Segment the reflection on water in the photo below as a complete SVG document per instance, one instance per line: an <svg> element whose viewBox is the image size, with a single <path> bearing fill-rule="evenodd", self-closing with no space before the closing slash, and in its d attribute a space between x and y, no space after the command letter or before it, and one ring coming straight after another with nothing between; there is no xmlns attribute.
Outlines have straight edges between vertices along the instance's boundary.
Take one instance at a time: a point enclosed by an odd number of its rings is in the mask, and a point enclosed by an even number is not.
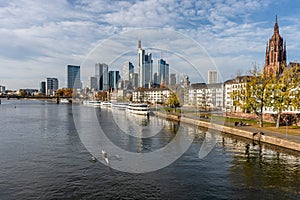
<svg viewBox="0 0 300 200"><path fill-rule="evenodd" d="M86 133L93 129L94 124L89 122L89 113L96 110L96 116L109 139L121 148L131 152L150 153L165 146L173 140L181 129L186 133L183 138L193 138L193 143L181 157L170 165L160 170L143 174L133 174L120 172L109 168L100 162L91 162L91 155L82 144L75 128L74 119L74 114L70 105L56 104L38 101L1 101L0 111L0 199L126 199L300 199L300 180L299 153L265 144L254 143L250 140L224 134L216 138L218 142L214 149L203 159L198 159L198 152L205 138L213 140L214 132L192 126L153 117L146 119L128 119L128 124L134 127L140 125L144 127L157 125L162 126L157 133L150 137L136 137L124 133L112 111L107 109L91 108L76 105L74 109L78 109L80 114L86 119L82 125L87 127ZM173 151L179 151L182 146L181 141L175 141ZM112 162L120 162L116 156ZM121 159L127 159L121 155Z"/></svg>

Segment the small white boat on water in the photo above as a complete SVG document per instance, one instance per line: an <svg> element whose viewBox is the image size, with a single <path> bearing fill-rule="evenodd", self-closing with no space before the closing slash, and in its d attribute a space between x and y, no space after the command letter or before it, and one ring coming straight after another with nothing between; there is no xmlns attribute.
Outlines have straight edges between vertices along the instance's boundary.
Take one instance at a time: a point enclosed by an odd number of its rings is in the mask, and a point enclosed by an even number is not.
<svg viewBox="0 0 300 200"><path fill-rule="evenodd" d="M105 101L103 102L101 102L101 108L111 108L112 104L112 103Z"/></svg>
<svg viewBox="0 0 300 200"><path fill-rule="evenodd" d="M88 106L99 107L101 104L102 103L98 100L85 100L84 102L83 100L83 105Z"/></svg>
<svg viewBox="0 0 300 200"><path fill-rule="evenodd" d="M111 104L111 107L114 109L125 110L128 106L130 104L126 103L115 103Z"/></svg>
<svg viewBox="0 0 300 200"><path fill-rule="evenodd" d="M69 103L69 100L67 99L60 99L60 103Z"/></svg>
<svg viewBox="0 0 300 200"><path fill-rule="evenodd" d="M102 156L106 163L109 164L108 155L107 157L107 152L103 150L101 151L102 155Z"/></svg>
<svg viewBox="0 0 300 200"><path fill-rule="evenodd" d="M141 115L149 115L150 111L148 105L143 103L130 103L127 107L126 111L130 113Z"/></svg>

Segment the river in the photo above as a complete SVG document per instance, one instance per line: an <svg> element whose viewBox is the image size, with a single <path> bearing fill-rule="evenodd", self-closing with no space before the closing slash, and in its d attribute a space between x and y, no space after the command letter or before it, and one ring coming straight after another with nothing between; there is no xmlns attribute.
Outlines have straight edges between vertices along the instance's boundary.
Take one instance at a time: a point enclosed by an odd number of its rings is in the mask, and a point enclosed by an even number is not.
<svg viewBox="0 0 300 200"><path fill-rule="evenodd" d="M116 145L128 152L137 153L141 155L153 152L165 146L176 137L180 124L151 116L150 118L140 120L141 126L157 121L161 126L159 133L142 139L129 134L124 134L124 127L120 127L117 116L111 110L87 107L81 105L55 104L47 101L3 100L0 109L0 199L160 199L300 199L300 153L269 145L254 143L250 140L236 137L222 133L217 139L217 143L207 156L201 159L197 155L207 133L202 129L185 125L182 125L189 134L193 134L192 142L179 158L172 163L162 168L145 173L132 173L109 167L98 156L99 162L91 161L92 156L83 136L74 122L74 108L81 111L76 113L87 120L90 112L97 113L97 119L107 137ZM118 156L110 161L112 166L122 163ZM177 148L173 147L174 151L184 150L182 143L177 143ZM87 134L92 127L86 125L85 129ZM133 133L136 128L125 130ZM126 160L125 155L120 155L121 159ZM132 118L138 121L138 116ZM189 135L183 135L188 140Z"/></svg>

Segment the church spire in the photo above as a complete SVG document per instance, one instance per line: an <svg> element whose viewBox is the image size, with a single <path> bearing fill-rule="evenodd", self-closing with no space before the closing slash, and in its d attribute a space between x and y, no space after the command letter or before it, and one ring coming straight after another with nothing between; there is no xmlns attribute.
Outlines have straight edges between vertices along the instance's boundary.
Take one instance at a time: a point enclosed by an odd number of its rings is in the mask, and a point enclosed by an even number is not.
<svg viewBox="0 0 300 200"><path fill-rule="evenodd" d="M279 29L278 22L278 18L276 14L276 18L274 28L274 33L278 33L279 35Z"/></svg>

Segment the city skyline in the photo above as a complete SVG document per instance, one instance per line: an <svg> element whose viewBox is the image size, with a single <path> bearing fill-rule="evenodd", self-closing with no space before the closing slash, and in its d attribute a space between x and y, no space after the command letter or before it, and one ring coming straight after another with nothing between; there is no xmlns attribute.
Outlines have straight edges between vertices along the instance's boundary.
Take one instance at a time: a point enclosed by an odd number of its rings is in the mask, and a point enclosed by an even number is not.
<svg viewBox="0 0 300 200"><path fill-rule="evenodd" d="M300 27L298 23L300 17L299 7L295 1L238 1L208 2L198 1L182 2L164 1L164 3L157 1L131 2L109 1L53 1L46 4L42 2L14 1L1 3L0 13L2 17L1 23L1 57L2 63L0 79L0 85L4 85L8 89L31 88L38 88L41 79L48 77L57 77L62 87L66 86L67 78L65 71L65 66L70 63L80 65L91 50L106 39L125 31L140 28L151 27L176 31L196 41L206 50L218 67L223 80L231 78L239 69L246 72L254 62L263 69L266 39L271 36L275 18L277 14L281 34L287 41L287 62L299 60L300 41L296 40ZM87 86L88 78L88 73L84 71L87 67L93 69L94 66L82 66L84 86ZM135 48L137 39L147 41L146 35L141 34L135 41ZM171 63L171 59L167 59L170 65L174 67L176 63ZM146 47L155 47L156 43L151 43ZM194 77L190 77L192 82L198 82ZM156 60L159 56L153 54L153 59ZM102 54L97 62L102 62ZM137 66L137 62L133 61L133 65ZM184 46L180 42L177 46ZM166 45L172 46L172 42Z"/></svg>

